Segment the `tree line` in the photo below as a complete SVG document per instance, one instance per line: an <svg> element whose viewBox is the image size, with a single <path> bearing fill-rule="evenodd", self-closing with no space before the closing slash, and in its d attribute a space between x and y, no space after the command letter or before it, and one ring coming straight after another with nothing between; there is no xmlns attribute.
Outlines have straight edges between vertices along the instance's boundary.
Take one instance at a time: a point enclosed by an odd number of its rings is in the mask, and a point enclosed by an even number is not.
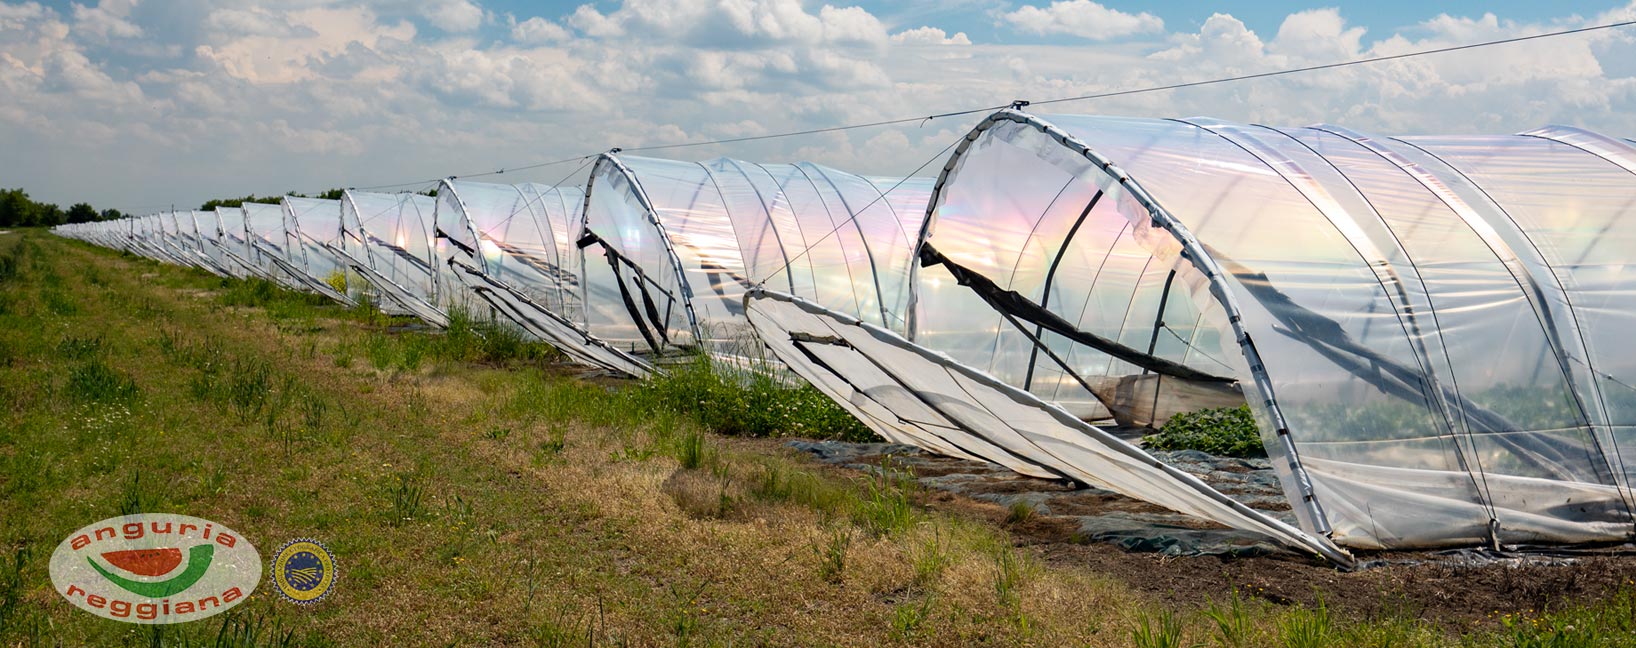
<svg viewBox="0 0 1636 648"><path fill-rule="evenodd" d="M55 204L38 202L31 199L23 188L11 189L0 189L0 228L38 226L49 227L63 224L113 220L125 217L124 213L117 209L98 210L88 203L77 203L65 209ZM213 199L205 202L198 209L202 211L213 210L218 207L238 207L246 203L258 203L277 204L284 196L338 200L342 197L344 189L334 188L310 196L292 191L282 195L257 196L253 194L237 198ZM435 189L421 193L436 197Z"/></svg>
<svg viewBox="0 0 1636 648"><path fill-rule="evenodd" d="M340 200L345 190L338 188L333 188L310 196L306 194L291 191L281 196L275 195L263 196L247 195L239 198L215 199L207 201L200 206L198 210L205 211L213 210L218 207L239 207L246 203L278 204L284 196L307 198L315 198L327 200Z"/></svg>
<svg viewBox="0 0 1636 648"><path fill-rule="evenodd" d="M22 188L12 189L0 189L0 227L54 226L69 223L81 223L122 218L126 215L116 209L98 210L88 203L76 203L65 209L55 204L34 201Z"/></svg>

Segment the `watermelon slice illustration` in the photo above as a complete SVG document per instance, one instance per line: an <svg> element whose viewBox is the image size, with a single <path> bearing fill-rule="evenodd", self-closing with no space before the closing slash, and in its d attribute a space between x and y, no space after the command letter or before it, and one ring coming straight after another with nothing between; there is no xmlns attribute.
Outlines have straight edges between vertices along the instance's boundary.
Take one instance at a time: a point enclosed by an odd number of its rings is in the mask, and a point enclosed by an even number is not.
<svg viewBox="0 0 1636 648"><path fill-rule="evenodd" d="M112 565L130 573L151 577L164 575L172 571L181 563L182 555L180 548L158 548L154 549L138 549L101 553L102 558Z"/></svg>
<svg viewBox="0 0 1636 648"><path fill-rule="evenodd" d="M215 544L206 543L191 547L188 551L188 565L182 572L162 581L147 582L134 580L112 573L89 557L85 558L93 569L115 585L138 595L150 598L160 598L184 591L199 581L209 570L215 551ZM120 569L143 575L162 575L174 570L180 561L180 551L176 549L159 549L155 550L130 550L104 553L103 558ZM166 551L177 553L175 557L166 557ZM157 552L155 557L140 555ZM127 566L119 561L128 562Z"/></svg>

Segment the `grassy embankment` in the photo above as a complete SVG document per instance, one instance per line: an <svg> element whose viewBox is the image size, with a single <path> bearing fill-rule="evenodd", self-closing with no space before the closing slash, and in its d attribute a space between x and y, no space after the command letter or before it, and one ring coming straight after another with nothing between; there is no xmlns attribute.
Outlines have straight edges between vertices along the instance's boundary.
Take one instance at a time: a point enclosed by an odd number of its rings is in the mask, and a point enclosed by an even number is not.
<svg viewBox="0 0 1636 648"><path fill-rule="evenodd" d="M1079 567L1047 565L998 526L922 509L913 482L822 468L767 443L746 442L712 430L763 433L782 428L809 435L850 429L807 394L793 397L788 413L767 415L763 402L698 374L647 385L582 381L554 364L552 350L465 324L447 333L389 332L379 316L337 308L263 284L228 281L64 241L37 230L0 235L0 627L0 645L785 645L1370 645L1579 646L1632 640L1632 596L1498 626L1484 636L1454 638L1412 618L1340 619L1323 610L1226 597L1205 609L1171 605ZM70 530L134 510L174 512L216 519L249 537L266 558L288 539L309 535L338 553L344 575L330 598L312 609L285 604L267 584L228 615L182 626L153 628L107 622L73 608L53 592L46 572L50 552Z"/></svg>

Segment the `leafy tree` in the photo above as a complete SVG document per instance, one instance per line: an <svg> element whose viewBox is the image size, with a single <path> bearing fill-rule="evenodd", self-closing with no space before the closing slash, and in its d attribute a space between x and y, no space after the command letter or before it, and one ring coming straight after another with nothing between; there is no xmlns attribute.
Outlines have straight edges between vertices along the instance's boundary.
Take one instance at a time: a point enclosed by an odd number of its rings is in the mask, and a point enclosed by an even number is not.
<svg viewBox="0 0 1636 648"><path fill-rule="evenodd" d="M337 200L341 199L344 193L345 189L339 188L333 188L319 193L316 195L310 195L294 191L293 190L286 192L285 196L301 198L314 198L326 200Z"/></svg>
<svg viewBox="0 0 1636 648"><path fill-rule="evenodd" d="M209 200L200 206L199 210L204 211L211 211L218 207L239 207L246 203L253 203L276 204L281 200L282 196L269 196L259 197L252 194L238 198L220 199Z"/></svg>
<svg viewBox="0 0 1636 648"><path fill-rule="evenodd" d="M118 220L125 217L125 214L119 210L110 208L101 211L97 220L106 221Z"/></svg>
<svg viewBox="0 0 1636 648"><path fill-rule="evenodd" d="M78 203L65 210L55 204L35 202L24 189L0 189L0 227L53 226L71 222L80 223L121 217L123 214L117 210L106 210L100 213L88 203Z"/></svg>
<svg viewBox="0 0 1636 648"><path fill-rule="evenodd" d="M0 190L0 227L10 227L27 225L33 220L35 205L23 189L16 189Z"/></svg>
<svg viewBox="0 0 1636 648"><path fill-rule="evenodd" d="M96 209L87 203L81 202L73 205L65 212L66 223L86 223L98 220L99 215Z"/></svg>
<svg viewBox="0 0 1636 648"><path fill-rule="evenodd" d="M66 215L62 209L56 204L44 203L36 203L34 222L27 224L31 225L48 227L63 224L66 220Z"/></svg>

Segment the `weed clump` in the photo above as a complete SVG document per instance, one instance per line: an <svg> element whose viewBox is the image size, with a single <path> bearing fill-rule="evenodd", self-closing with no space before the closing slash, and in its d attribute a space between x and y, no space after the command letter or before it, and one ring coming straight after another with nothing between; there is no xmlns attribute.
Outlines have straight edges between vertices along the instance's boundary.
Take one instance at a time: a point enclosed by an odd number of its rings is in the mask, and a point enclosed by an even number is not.
<svg viewBox="0 0 1636 648"><path fill-rule="evenodd" d="M0 560L0 635L5 634L9 627L13 626L17 616L18 605L23 598L26 568L32 557L32 547L27 544L22 544L15 549L9 559Z"/></svg>
<svg viewBox="0 0 1636 648"><path fill-rule="evenodd" d="M344 295L348 293L348 283L347 276L342 271L333 271L325 279L325 283L337 292Z"/></svg>
<svg viewBox="0 0 1636 648"><path fill-rule="evenodd" d="M220 300L224 305L233 306L257 307L264 306L276 299L281 289L271 281L259 278L250 278L242 281L232 280L223 280L226 289L221 293Z"/></svg>
<svg viewBox="0 0 1636 648"><path fill-rule="evenodd" d="M388 490L387 497L389 505L388 523L395 526L408 521L412 521L420 515L424 496L424 486L418 478L406 475L399 475L395 485Z"/></svg>
<svg viewBox="0 0 1636 648"><path fill-rule="evenodd" d="M725 367L707 355L699 354L684 363L665 367L665 372L647 379L638 389L640 396L661 408L693 414L704 426L722 434L757 437L775 437L794 436L864 442L878 439L869 429L815 388L786 384L767 372L740 370Z"/></svg>
<svg viewBox="0 0 1636 648"><path fill-rule="evenodd" d="M1137 627L1131 632L1132 643L1140 648L1180 648L1184 645L1182 638L1184 628L1181 618L1169 610L1162 610L1156 614L1143 614L1139 619Z"/></svg>
<svg viewBox="0 0 1636 648"><path fill-rule="evenodd" d="M110 367L99 359L91 359L77 365L70 370L66 386L66 393L77 400L88 402L118 402L131 400L139 391L133 379Z"/></svg>
<svg viewBox="0 0 1636 648"><path fill-rule="evenodd" d="M1159 450L1196 450L1219 456L1247 458L1267 456L1256 423L1247 405L1231 408L1216 408L1176 414L1169 419L1156 434L1145 437L1144 442L1148 448Z"/></svg>
<svg viewBox="0 0 1636 648"><path fill-rule="evenodd" d="M466 311L457 308L449 310L449 326L427 347L415 347L413 351L405 350L405 356L413 354L412 362L418 365L422 358L428 355L444 361L501 363L510 362L537 362L552 361L560 358L560 352L550 345L527 338L521 330L494 320L481 320Z"/></svg>
<svg viewBox="0 0 1636 648"><path fill-rule="evenodd" d="M20 246L14 248L9 254L0 254L0 283L8 282L14 279L17 275L18 259L20 255Z"/></svg>
<svg viewBox="0 0 1636 648"><path fill-rule="evenodd" d="M71 336L66 337L59 342L55 349L57 355L61 358L69 360L84 360L100 355L104 348L104 340L100 335L83 338Z"/></svg>
<svg viewBox="0 0 1636 648"><path fill-rule="evenodd" d="M836 528L824 542L814 547L819 563L819 575L826 583L839 584L842 580L845 572L846 556L853 539L850 529L844 528Z"/></svg>
<svg viewBox="0 0 1636 648"><path fill-rule="evenodd" d="M891 475L872 476L867 482L867 491L859 501L852 517L855 524L875 536L882 536L905 531L916 524L917 518L914 509L904 489L909 480L900 478L894 480Z"/></svg>

